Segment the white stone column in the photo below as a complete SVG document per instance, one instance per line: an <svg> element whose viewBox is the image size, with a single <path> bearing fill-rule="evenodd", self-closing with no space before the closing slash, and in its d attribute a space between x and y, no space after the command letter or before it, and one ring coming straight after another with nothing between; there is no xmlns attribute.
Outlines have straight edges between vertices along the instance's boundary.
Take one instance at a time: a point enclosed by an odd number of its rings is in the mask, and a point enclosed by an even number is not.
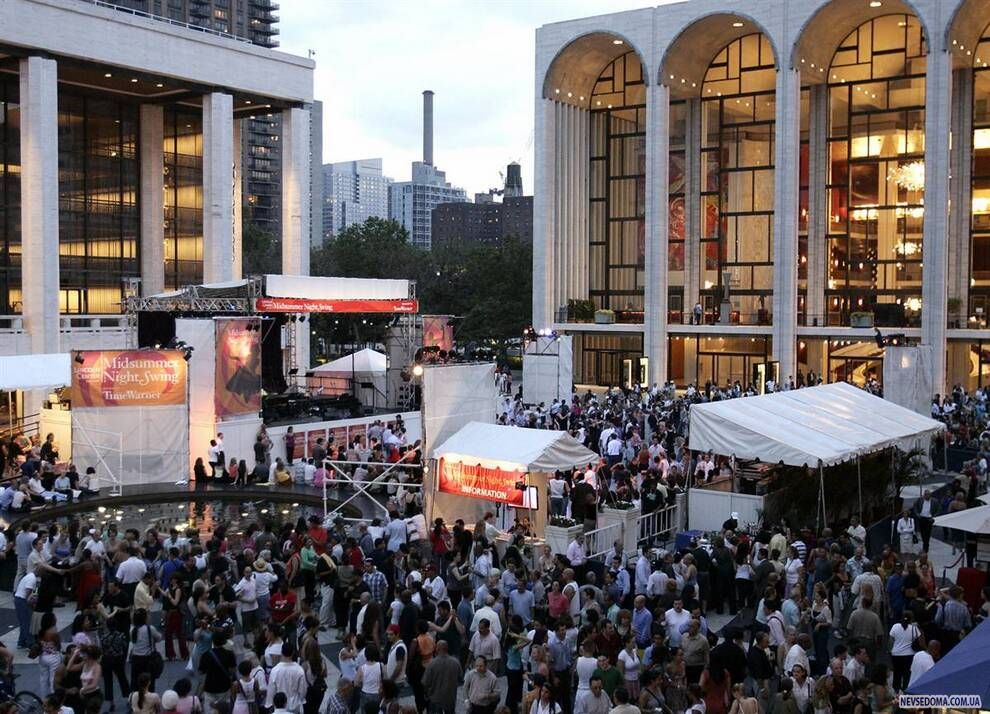
<svg viewBox="0 0 990 714"><path fill-rule="evenodd" d="M701 150L702 140L701 112L702 104L699 98L691 98L686 101L685 166L685 183L684 187L685 215L684 235L685 241L685 271L683 313L682 321L686 321L693 313L693 307L700 297L701 259L701 232L703 224L701 217Z"/></svg>
<svg viewBox="0 0 990 714"><path fill-rule="evenodd" d="M668 225L669 221L668 198L669 148L669 89L660 82L647 86L645 258L645 301L644 352L649 361L649 383L663 383L667 380L668 366L667 332L668 314L667 272L668 268Z"/></svg>
<svg viewBox="0 0 990 714"><path fill-rule="evenodd" d="M573 191L576 157L574 151L575 120L576 110L572 105L562 104L563 133L558 138L558 160L561 166L561 184L558 191L560 199L560 211L557 222L558 232L556 243L558 247L558 298L552 306L554 312L566 304L571 295L571 287L573 280L571 265L572 249L574 242L573 229L574 211L576 203Z"/></svg>
<svg viewBox="0 0 990 714"><path fill-rule="evenodd" d="M308 109L292 108L282 112L282 273L292 275L309 275L310 265L310 197L309 188L310 166L310 123ZM296 324L296 364L302 376L309 367L309 322Z"/></svg>
<svg viewBox="0 0 990 714"><path fill-rule="evenodd" d="M60 335L58 151L57 64L54 60L33 56L19 60L20 82L21 226L22 256L22 313L30 339L31 353L52 353L60 351ZM40 405L40 399L34 401L29 394L24 413L34 413Z"/></svg>
<svg viewBox="0 0 990 714"><path fill-rule="evenodd" d="M773 354L779 363L779 378L784 381L795 375L796 367L797 262L798 250L799 173L800 165L800 74L797 70L783 69L777 73L776 92L775 200L773 226L773 328Z"/></svg>
<svg viewBox="0 0 990 714"><path fill-rule="evenodd" d="M233 261L232 272L234 280L243 277L243 195L242 191L243 163L242 128L243 120L235 120L233 124L233 181L232 204L233 228Z"/></svg>
<svg viewBox="0 0 990 714"><path fill-rule="evenodd" d="M925 185L923 235L922 343L933 346L932 384L935 392L944 393L946 382L946 353L949 202L950 139L952 96L952 59L949 53L938 47L929 51L927 66L925 110Z"/></svg>
<svg viewBox="0 0 990 714"><path fill-rule="evenodd" d="M203 96L202 102L203 122L203 279L205 283L228 281L234 279L233 178L234 155L233 140L233 100L230 94L215 92Z"/></svg>
<svg viewBox="0 0 990 714"><path fill-rule="evenodd" d="M965 320L969 313L968 305L971 251L970 241L972 190L971 182L972 172L972 129L973 71L968 67L953 71L953 104L957 111L952 111L952 142L950 162L950 206L955 206L957 210L951 210L949 216L948 265L948 298L959 298L961 306L957 313L946 317L960 320L960 327L966 327Z"/></svg>
<svg viewBox="0 0 990 714"><path fill-rule="evenodd" d="M141 294L146 296L164 292L164 110L161 105L147 104L140 107L140 218Z"/></svg>
<svg viewBox="0 0 990 714"><path fill-rule="evenodd" d="M536 100L535 125L533 264L532 325L538 329L551 324L553 315L550 306L554 289L553 246L555 231L556 173L555 164L556 142L556 113L555 102L538 96Z"/></svg>
<svg viewBox="0 0 990 714"><path fill-rule="evenodd" d="M821 84L810 87L809 106L809 171L807 281L806 325L826 325L825 288L827 277L827 252L828 203L826 185L828 170L828 85Z"/></svg>

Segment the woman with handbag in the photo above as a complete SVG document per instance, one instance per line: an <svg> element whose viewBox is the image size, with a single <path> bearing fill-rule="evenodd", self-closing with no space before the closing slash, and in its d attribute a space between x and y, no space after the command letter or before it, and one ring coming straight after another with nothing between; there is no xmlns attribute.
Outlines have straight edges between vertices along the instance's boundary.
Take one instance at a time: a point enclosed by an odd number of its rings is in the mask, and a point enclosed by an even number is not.
<svg viewBox="0 0 990 714"><path fill-rule="evenodd" d="M147 610L139 609L134 611L130 633L130 645L131 681L132 685L137 682L142 673L148 673L150 690L154 690L155 680L161 675L163 667L161 656L157 650L157 643L164 638L155 628L148 624Z"/></svg>
<svg viewBox="0 0 990 714"><path fill-rule="evenodd" d="M909 610L905 610L900 621L892 626L889 632L891 640L891 657L893 673L892 686L896 692L902 692L907 688L910 678L911 667L915 652L923 650L926 646L925 639L920 629L914 621L913 613Z"/></svg>

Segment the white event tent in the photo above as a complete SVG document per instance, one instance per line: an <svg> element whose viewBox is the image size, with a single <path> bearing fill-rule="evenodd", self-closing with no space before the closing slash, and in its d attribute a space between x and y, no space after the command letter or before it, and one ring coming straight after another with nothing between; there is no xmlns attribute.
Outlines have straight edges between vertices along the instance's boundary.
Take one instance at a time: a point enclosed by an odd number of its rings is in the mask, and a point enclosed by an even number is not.
<svg viewBox="0 0 990 714"><path fill-rule="evenodd" d="M820 472L820 504L824 514L824 489L823 468L852 460L891 447L907 451L922 444L923 439L944 429L944 424L897 405L844 382L835 383L750 397L692 405L689 414L689 446L692 450L769 463L818 468Z"/></svg>
<svg viewBox="0 0 990 714"><path fill-rule="evenodd" d="M309 383L311 387L325 387L328 394L349 391L351 387L347 381L353 379L356 393L364 404L373 407L385 401L387 362L386 355L371 349L363 349L316 367L309 371ZM373 385L373 389L363 387L364 383Z"/></svg>
<svg viewBox="0 0 990 714"><path fill-rule="evenodd" d="M718 454L796 466L830 466L894 446L910 451L923 438L943 429L945 425L843 382L756 396L695 405L690 408L690 449L697 451L711 451Z"/></svg>
<svg viewBox="0 0 990 714"><path fill-rule="evenodd" d="M990 535L990 505L983 505L938 516L934 521L934 525L980 535Z"/></svg>
<svg viewBox="0 0 990 714"><path fill-rule="evenodd" d="M50 389L68 386L71 382L71 353L60 353L0 356L0 390L6 391L40 389Z"/></svg>
<svg viewBox="0 0 990 714"><path fill-rule="evenodd" d="M437 461L457 462L489 468L528 473L528 486L537 486L540 494L545 494L548 475L558 470L566 470L596 462L599 457L567 433L562 431L530 429L471 421L434 449L431 455ZM541 506L536 513L535 524L539 531L545 524L548 508L542 505L541 495Z"/></svg>

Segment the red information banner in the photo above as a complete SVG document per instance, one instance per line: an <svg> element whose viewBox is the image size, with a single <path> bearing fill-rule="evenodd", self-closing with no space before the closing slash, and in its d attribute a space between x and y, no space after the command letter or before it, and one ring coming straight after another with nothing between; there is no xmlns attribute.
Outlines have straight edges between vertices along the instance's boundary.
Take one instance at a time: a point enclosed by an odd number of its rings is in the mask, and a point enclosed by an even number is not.
<svg viewBox="0 0 990 714"><path fill-rule="evenodd" d="M240 319L218 320L216 324L215 379L215 410L218 418L259 412L261 408L261 332L253 328L258 324L257 319Z"/></svg>
<svg viewBox="0 0 990 714"><path fill-rule="evenodd" d="M505 503L515 507L523 507L523 491L516 489L516 484L524 479L525 472L517 471L507 471L497 468L491 468L459 462L449 462L441 457L439 464L439 491L444 493Z"/></svg>
<svg viewBox="0 0 990 714"><path fill-rule="evenodd" d="M73 408L88 407L151 406L181 405L186 402L187 384L187 364L180 350L138 350L134 351L78 351L72 363L71 399Z"/></svg>
<svg viewBox="0 0 990 714"><path fill-rule="evenodd" d="M340 300L289 298L260 297L255 299L255 311L267 313L418 313L419 304L417 299L388 299Z"/></svg>

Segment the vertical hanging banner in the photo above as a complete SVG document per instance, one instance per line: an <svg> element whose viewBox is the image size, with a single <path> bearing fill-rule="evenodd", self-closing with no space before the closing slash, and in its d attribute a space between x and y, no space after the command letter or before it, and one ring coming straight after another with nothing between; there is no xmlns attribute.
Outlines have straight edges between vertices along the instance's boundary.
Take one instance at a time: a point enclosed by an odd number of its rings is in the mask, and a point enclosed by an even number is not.
<svg viewBox="0 0 990 714"><path fill-rule="evenodd" d="M73 408L132 406L161 406L186 404L187 367L182 352L174 350L137 350L133 351L78 351L72 365L71 401Z"/></svg>
<svg viewBox="0 0 990 714"><path fill-rule="evenodd" d="M451 324L452 316L446 315L422 315L423 333L423 347L436 347L442 350L449 351L453 348L453 328Z"/></svg>
<svg viewBox="0 0 990 714"><path fill-rule="evenodd" d="M215 381L215 411L218 419L252 413L257 414L261 409L261 334L257 327L258 321L249 317L216 320Z"/></svg>

